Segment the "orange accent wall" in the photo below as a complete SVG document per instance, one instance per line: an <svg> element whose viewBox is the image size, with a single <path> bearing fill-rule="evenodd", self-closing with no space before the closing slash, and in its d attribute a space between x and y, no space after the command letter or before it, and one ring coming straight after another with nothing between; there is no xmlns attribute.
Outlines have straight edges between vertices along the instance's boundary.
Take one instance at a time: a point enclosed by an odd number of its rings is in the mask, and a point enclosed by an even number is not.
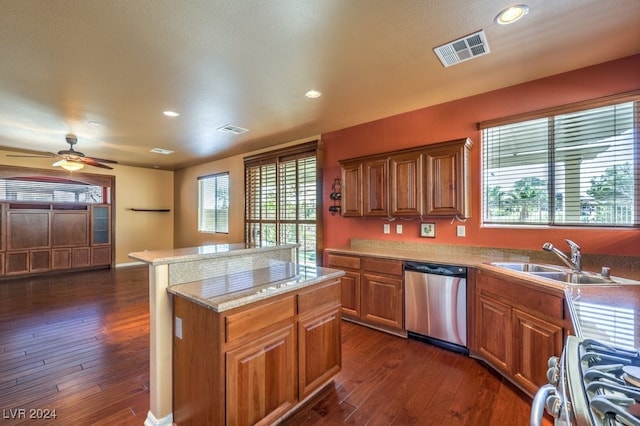
<svg viewBox="0 0 640 426"><path fill-rule="evenodd" d="M451 244L486 247L529 249L539 250L544 242L549 241L560 248L564 247L563 239L570 238L580 244L584 253L594 253L640 256L640 230L565 228L523 229L481 228L480 182L481 178L480 133L477 129L478 122L640 89L640 54L630 57L569 72L382 119L321 135L325 146L323 182L324 202L324 239L326 248L347 246L351 238L421 242L425 244ZM425 222L436 222L436 238L419 238L419 219L391 221L391 234L383 234L383 224L388 223L386 219L360 218L344 218L339 215L331 216L327 209L332 203L328 197L334 178L340 175L339 160L439 142L468 136L474 143L471 153L472 195L472 216L464 223L447 218L441 219L424 218ZM456 225L466 225L466 237L456 237ZM402 234L396 234L396 224L402 224Z"/></svg>

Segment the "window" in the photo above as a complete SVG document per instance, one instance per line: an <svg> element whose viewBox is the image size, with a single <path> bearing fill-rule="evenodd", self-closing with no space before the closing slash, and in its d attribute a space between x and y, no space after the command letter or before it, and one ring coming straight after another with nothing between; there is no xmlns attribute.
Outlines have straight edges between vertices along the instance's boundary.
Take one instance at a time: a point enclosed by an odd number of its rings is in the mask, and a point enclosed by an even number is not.
<svg viewBox="0 0 640 426"><path fill-rule="evenodd" d="M198 178L199 195L198 216L198 228L199 232L223 233L228 233L229 219L229 172L217 174Z"/></svg>
<svg viewBox="0 0 640 426"><path fill-rule="evenodd" d="M481 123L483 153L483 222L487 224L564 225L630 227L639 225L637 196L638 190L638 95L635 99L586 105L556 111L552 114L520 120L505 119L503 124Z"/></svg>
<svg viewBox="0 0 640 426"><path fill-rule="evenodd" d="M14 177L0 178L0 200L7 201L39 202L52 203L62 203L99 204L105 203L105 189L101 186L82 183L64 179L56 179L38 176L30 177Z"/></svg>
<svg viewBox="0 0 640 426"><path fill-rule="evenodd" d="M246 242L251 245L266 246L282 243L299 244L297 255L297 262L304 265L316 265L319 246L319 187L320 177L317 157L318 143L313 142L278 151L245 158L245 226Z"/></svg>

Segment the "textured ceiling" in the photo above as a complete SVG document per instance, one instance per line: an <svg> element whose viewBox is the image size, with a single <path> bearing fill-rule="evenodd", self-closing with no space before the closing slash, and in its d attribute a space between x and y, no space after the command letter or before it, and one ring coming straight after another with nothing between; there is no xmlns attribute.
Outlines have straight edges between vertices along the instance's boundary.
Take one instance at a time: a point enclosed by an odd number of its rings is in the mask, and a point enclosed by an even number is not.
<svg viewBox="0 0 640 426"><path fill-rule="evenodd" d="M127 165L175 169L331 131L412 110L631 55L640 53L640 0L530 0L530 12L520 23L501 27L492 22L496 14L511 3L498 0L188 0L92 0L2 0L0 12L0 148L54 152L68 148L63 137L69 131L78 135L77 149L91 156L112 159ZM491 53L448 68L442 67L432 48L481 29L485 32ZM250 129L246 134L234 135L215 130L228 124ZM313 101L303 96L311 88L322 91L323 96ZM168 156L148 152L157 147L176 151ZM180 112L179 118L167 118L161 113L168 108Z"/></svg>

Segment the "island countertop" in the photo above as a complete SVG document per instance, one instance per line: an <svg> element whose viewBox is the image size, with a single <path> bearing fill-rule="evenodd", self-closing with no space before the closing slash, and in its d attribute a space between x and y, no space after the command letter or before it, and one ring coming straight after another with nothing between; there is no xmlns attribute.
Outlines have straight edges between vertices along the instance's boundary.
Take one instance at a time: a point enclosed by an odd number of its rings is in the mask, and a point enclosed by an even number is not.
<svg viewBox="0 0 640 426"><path fill-rule="evenodd" d="M264 268L243 271L186 283L169 286L166 290L174 295L183 297L214 311L221 312L280 294L310 286L329 279L338 278L344 275L344 271L334 269L283 262L278 262Z"/></svg>
<svg viewBox="0 0 640 426"><path fill-rule="evenodd" d="M249 246L243 243L233 243L229 244L215 244L192 247L172 249L134 252L129 254L130 257L152 265L157 265L198 260L203 260L211 258L221 258L227 256L234 256L240 254L258 254L270 251L297 247L297 244L284 244L266 247L257 247Z"/></svg>

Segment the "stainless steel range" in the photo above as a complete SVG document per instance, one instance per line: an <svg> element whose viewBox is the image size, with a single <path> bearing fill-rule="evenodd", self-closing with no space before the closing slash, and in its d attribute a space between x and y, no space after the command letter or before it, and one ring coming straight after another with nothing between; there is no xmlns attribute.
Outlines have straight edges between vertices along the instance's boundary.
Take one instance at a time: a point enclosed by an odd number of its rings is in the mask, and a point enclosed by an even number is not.
<svg viewBox="0 0 640 426"><path fill-rule="evenodd" d="M547 374L550 384L543 386L535 396L532 406L530 426L540 426L544 409L553 416L555 425L575 425L579 426L590 425L621 425L640 426L640 351L617 348L593 339L583 339L569 335L561 358L553 357L549 359L549 369Z"/></svg>

